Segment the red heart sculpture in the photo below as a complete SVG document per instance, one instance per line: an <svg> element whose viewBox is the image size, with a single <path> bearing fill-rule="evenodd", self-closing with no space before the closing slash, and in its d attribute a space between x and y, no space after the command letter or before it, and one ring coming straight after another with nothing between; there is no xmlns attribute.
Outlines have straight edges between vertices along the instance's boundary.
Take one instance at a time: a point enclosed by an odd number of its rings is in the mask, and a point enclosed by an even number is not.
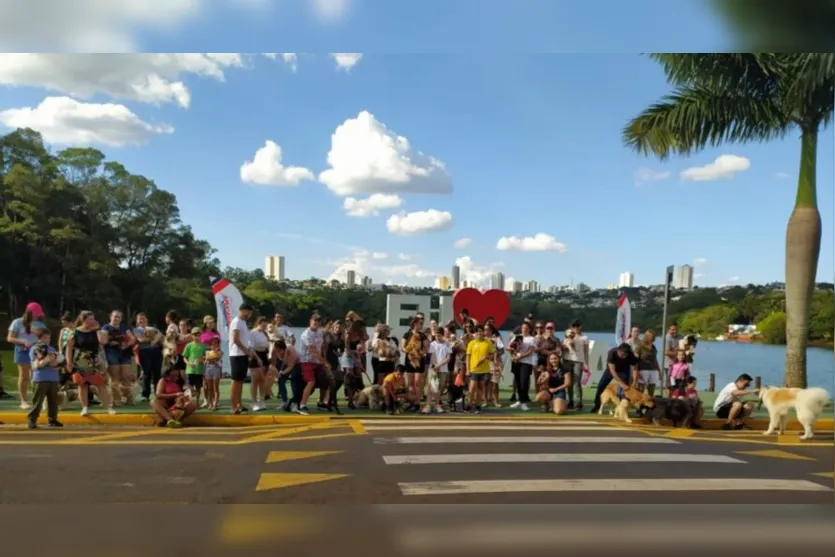
<svg viewBox="0 0 835 557"><path fill-rule="evenodd" d="M474 288L464 288L456 291L453 296L453 306L456 322L462 325L459 316L462 309L467 309L470 317L482 324L487 317L493 317L495 327L500 328L510 315L511 307L509 294L503 290L493 289L482 292Z"/></svg>

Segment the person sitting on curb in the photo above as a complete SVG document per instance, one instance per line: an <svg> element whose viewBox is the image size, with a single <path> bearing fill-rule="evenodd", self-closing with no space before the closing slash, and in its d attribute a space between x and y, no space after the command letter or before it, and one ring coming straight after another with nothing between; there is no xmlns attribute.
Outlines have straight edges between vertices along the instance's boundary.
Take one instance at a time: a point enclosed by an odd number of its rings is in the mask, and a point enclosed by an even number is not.
<svg viewBox="0 0 835 557"><path fill-rule="evenodd" d="M739 400L742 396L758 394L759 389L747 390L753 379L749 374L741 374L735 381L727 384L718 394L715 400L713 408L717 417L727 421L722 427L723 430L739 429L750 429L743 421L753 413L754 402L743 402Z"/></svg>
<svg viewBox="0 0 835 557"><path fill-rule="evenodd" d="M183 426L182 421L197 410L198 406L196 402L187 398L177 380L180 374L178 369L171 367L166 369L157 385L155 399L151 402L151 407L159 417L157 423L160 427L179 428Z"/></svg>

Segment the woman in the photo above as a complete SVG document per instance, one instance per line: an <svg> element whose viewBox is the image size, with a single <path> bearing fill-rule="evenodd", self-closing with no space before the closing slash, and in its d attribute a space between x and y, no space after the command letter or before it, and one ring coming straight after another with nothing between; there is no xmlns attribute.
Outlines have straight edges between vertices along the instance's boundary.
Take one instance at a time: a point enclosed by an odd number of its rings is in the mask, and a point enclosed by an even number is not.
<svg viewBox="0 0 835 557"><path fill-rule="evenodd" d="M182 428L182 421L197 410L197 405L194 401L186 399L183 389L178 381L179 371L172 368L165 370L157 385L155 397L151 405L153 409L160 418L158 425L173 428Z"/></svg>
<svg viewBox="0 0 835 557"><path fill-rule="evenodd" d="M250 388L253 412L263 411L267 408L263 401L262 397L266 394L265 385L265 377L270 361L269 357L270 349L270 342L267 329L269 323L266 317L259 317L254 328L250 333L249 340L250 348L255 352L255 357L249 360L249 364L251 380Z"/></svg>
<svg viewBox="0 0 835 557"><path fill-rule="evenodd" d="M485 324L485 338L489 339L494 343L495 349L494 359L491 362L491 378L486 393L487 398L486 403L491 404L496 408L502 408L499 401L500 395L500 385L503 373L504 365L503 355L505 348L503 341L499 332L493 324Z"/></svg>
<svg viewBox="0 0 835 557"><path fill-rule="evenodd" d="M353 401L356 394L362 391L365 387L363 379L365 356L365 347L368 337L365 325L361 318L355 312L350 312L346 315L345 332L345 349L340 360L340 366L344 373L345 394L349 401Z"/></svg>
<svg viewBox="0 0 835 557"><path fill-rule="evenodd" d="M158 329L150 325L146 313L137 313L135 320L135 326L133 333L137 343L139 364L142 370L142 388L141 395L143 404L149 402L154 387L160 380L162 371L164 335Z"/></svg>
<svg viewBox="0 0 835 557"><path fill-rule="evenodd" d="M111 415L116 413L112 405L110 396L105 387L105 378L100 365L99 354L104 338L100 337L99 325L91 311L82 311L77 320L72 334L68 338L65 357L66 361L73 371L73 381L79 388L79 397L82 405L81 416L88 416L90 386L95 387L99 396Z"/></svg>
<svg viewBox="0 0 835 557"><path fill-rule="evenodd" d="M399 361L400 354L396 340L391 337L391 330L389 326L383 323L379 327L376 339L374 343L374 350L378 358L378 366L375 372L373 383L376 385L382 385L383 381L388 374L393 372L395 364Z"/></svg>
<svg viewBox="0 0 835 557"><path fill-rule="evenodd" d="M320 388L320 397L317 407L329 410L338 409L337 393L344 383L344 374L340 365L340 359L344 350L344 332L340 321L327 320L323 326L323 345L326 373L328 377L328 389Z"/></svg>
<svg viewBox="0 0 835 557"><path fill-rule="evenodd" d="M101 342L104 347L104 353L107 364L107 372L110 379L110 385L114 406L119 406L124 398L126 403L132 405L131 387L135 381L135 375L132 363L132 347L135 343L135 338L124 319L121 311L115 310L111 312L110 321L100 329Z"/></svg>
<svg viewBox="0 0 835 557"><path fill-rule="evenodd" d="M219 343L221 338L216 326L216 321L213 316L207 315L203 319L202 329L199 341L210 349L216 338ZM212 377L206 376L207 383L204 386L204 402L201 407L205 408L209 406L209 399L208 395L209 385L208 381L219 380L222 375L222 359L217 359L212 366ZM272 390L268 389L265 391L269 394ZM221 376L215 377L219 372Z"/></svg>
<svg viewBox="0 0 835 557"><path fill-rule="evenodd" d="M567 393L570 392L573 381L573 374L562 366L560 358L556 353L552 353L548 358L546 370L546 376L544 379L544 389L539 392L536 397L536 402L551 406L552 411L557 415L564 415L567 409Z"/></svg>
<svg viewBox="0 0 835 557"><path fill-rule="evenodd" d="M660 381L661 371L658 356L658 351L655 344L656 335L652 329L647 329L643 335L643 339L637 342L635 355L638 361L638 387L642 392L645 388L648 396L654 397L656 386Z"/></svg>
<svg viewBox="0 0 835 557"><path fill-rule="evenodd" d="M14 345L14 361L18 370L18 388L20 400L20 408L24 410L31 410L31 405L27 400L27 396L31 379L31 368L30 349L38 340L32 328L45 328L42 322L44 315L41 305L33 301L26 305L23 316L12 321L8 330L7 341Z"/></svg>
<svg viewBox="0 0 835 557"><path fill-rule="evenodd" d="M530 401L530 384L536 357L537 341L536 337L532 336L530 324L526 322L522 324L520 335L516 336L515 352L512 357L512 361L518 363L516 370L516 379L518 400L510 406L511 408L525 411L529 410L528 404Z"/></svg>
<svg viewBox="0 0 835 557"><path fill-rule="evenodd" d="M428 353L429 341L423 330L423 317L417 316L412 320L410 330L405 333L401 340L401 351L405 357L405 370L407 375L409 388L412 393L411 399L418 408L422 400L424 390L426 357Z"/></svg>

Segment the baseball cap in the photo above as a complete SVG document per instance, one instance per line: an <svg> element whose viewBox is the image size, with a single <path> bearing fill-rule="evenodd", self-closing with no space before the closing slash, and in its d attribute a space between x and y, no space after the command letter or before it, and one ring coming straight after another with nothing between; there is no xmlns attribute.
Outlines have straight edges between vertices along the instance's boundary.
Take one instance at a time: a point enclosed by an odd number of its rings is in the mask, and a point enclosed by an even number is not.
<svg viewBox="0 0 835 557"><path fill-rule="evenodd" d="M548 329L555 329L555 324L552 322L547 322L545 326L547 330Z"/></svg>
<svg viewBox="0 0 835 557"><path fill-rule="evenodd" d="M44 318L44 312L41 305L36 302L29 302L25 308L25 312L31 312L34 318Z"/></svg>

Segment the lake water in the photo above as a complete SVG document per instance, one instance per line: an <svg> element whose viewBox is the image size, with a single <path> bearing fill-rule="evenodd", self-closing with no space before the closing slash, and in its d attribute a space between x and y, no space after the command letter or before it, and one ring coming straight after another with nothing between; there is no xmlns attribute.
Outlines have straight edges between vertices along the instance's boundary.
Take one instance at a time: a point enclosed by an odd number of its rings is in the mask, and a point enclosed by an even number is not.
<svg viewBox="0 0 835 557"><path fill-rule="evenodd" d="M710 373L715 373L717 390L743 373L747 373L753 377L761 376L763 385L782 385L784 373L785 347L780 346L699 340L693 366L693 373L699 379L699 389L706 389L708 385L708 377ZM807 353L808 382L810 387L822 387L832 392L835 384L835 357L832 349L820 348L808 348ZM614 335L610 333L586 332L589 339L610 347L614 346ZM293 328L297 340L305 329ZM508 362L504 382L511 382ZM510 331L502 331L502 338L507 339ZM369 329L369 335L373 334L373 329ZM655 344L660 347L660 341Z"/></svg>

